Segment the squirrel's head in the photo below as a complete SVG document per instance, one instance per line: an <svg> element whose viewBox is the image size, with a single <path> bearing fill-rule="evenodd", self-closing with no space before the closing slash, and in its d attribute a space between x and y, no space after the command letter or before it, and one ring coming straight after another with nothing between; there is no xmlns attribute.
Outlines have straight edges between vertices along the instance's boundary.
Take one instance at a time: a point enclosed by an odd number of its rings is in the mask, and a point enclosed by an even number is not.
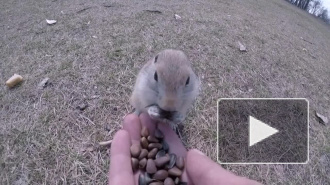
<svg viewBox="0 0 330 185"><path fill-rule="evenodd" d="M198 93L199 80L193 70L190 62L185 54L181 50L166 49L157 54L153 59L151 68L153 72L151 79L148 80L152 82L151 88L157 93L157 100L156 102L160 109L166 112L175 112L187 109L191 104L196 97ZM187 112L183 112L184 114Z"/></svg>

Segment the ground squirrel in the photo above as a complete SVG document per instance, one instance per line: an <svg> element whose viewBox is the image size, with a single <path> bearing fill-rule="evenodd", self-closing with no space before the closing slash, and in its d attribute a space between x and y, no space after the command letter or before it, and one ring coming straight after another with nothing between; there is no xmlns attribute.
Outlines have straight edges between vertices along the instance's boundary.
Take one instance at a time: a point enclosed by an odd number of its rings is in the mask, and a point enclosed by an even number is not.
<svg viewBox="0 0 330 185"><path fill-rule="evenodd" d="M193 70L190 62L185 54L181 50L165 49L157 54L157 55L148 61L142 68L138 74L132 95L130 99L130 103L135 109L135 113L139 115L140 113L145 112L149 114L152 119L168 122L175 131L177 127L185 118L187 112L193 103L199 93L199 88L200 82Z"/></svg>

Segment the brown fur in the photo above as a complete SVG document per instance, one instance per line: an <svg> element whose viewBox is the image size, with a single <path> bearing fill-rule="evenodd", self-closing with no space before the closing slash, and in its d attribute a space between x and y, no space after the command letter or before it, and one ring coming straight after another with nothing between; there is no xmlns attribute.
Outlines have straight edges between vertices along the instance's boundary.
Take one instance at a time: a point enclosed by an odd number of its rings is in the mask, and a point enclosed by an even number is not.
<svg viewBox="0 0 330 185"><path fill-rule="evenodd" d="M152 104L156 104L162 109L168 111L175 111L180 113L184 118L188 109L191 107L194 100L198 94L199 81L192 69L191 64L186 55L180 50L167 49L160 52L146 63L140 71L137 78L131 98L131 105L139 112L146 112L146 107ZM154 79L155 72L157 73L158 81ZM189 83L187 86L186 84L189 77Z"/></svg>

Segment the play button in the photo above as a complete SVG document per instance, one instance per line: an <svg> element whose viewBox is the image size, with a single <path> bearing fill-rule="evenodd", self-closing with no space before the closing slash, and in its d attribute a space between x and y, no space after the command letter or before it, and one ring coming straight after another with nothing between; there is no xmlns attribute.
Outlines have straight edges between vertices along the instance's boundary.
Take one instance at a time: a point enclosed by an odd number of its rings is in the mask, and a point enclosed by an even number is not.
<svg viewBox="0 0 330 185"><path fill-rule="evenodd" d="M251 116L249 116L249 145L250 147L267 138L279 132L278 130L274 128Z"/></svg>
<svg viewBox="0 0 330 185"><path fill-rule="evenodd" d="M262 98L223 98L218 101L217 134L217 155L219 163L224 164L306 164L309 158L308 147L309 149L308 130L309 126L308 121L308 117L309 113L308 108L309 105L307 99L280 99L274 98L270 99Z"/></svg>

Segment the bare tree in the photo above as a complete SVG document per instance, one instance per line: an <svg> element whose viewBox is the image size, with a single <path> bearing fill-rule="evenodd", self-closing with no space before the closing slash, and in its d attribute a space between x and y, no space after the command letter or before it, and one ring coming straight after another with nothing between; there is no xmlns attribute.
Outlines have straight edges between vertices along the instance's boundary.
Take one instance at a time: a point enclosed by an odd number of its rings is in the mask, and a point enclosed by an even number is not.
<svg viewBox="0 0 330 185"><path fill-rule="evenodd" d="M328 12L328 10L322 6L322 1L320 0L285 0L308 12L320 18L324 21L328 23L330 23L330 18Z"/></svg>
<svg viewBox="0 0 330 185"><path fill-rule="evenodd" d="M313 1L312 5L310 9L310 13L317 16L322 8L322 5L320 0L313 0Z"/></svg>
<svg viewBox="0 0 330 185"><path fill-rule="evenodd" d="M328 10L324 8L323 8L318 16L320 18L324 21L328 23L330 23L330 19L328 15Z"/></svg>
<svg viewBox="0 0 330 185"><path fill-rule="evenodd" d="M313 0L286 0L300 8L305 9L303 10L307 10L310 4Z"/></svg>
<svg viewBox="0 0 330 185"><path fill-rule="evenodd" d="M302 9L307 10L311 2L311 0L305 0L304 4L302 5Z"/></svg>

